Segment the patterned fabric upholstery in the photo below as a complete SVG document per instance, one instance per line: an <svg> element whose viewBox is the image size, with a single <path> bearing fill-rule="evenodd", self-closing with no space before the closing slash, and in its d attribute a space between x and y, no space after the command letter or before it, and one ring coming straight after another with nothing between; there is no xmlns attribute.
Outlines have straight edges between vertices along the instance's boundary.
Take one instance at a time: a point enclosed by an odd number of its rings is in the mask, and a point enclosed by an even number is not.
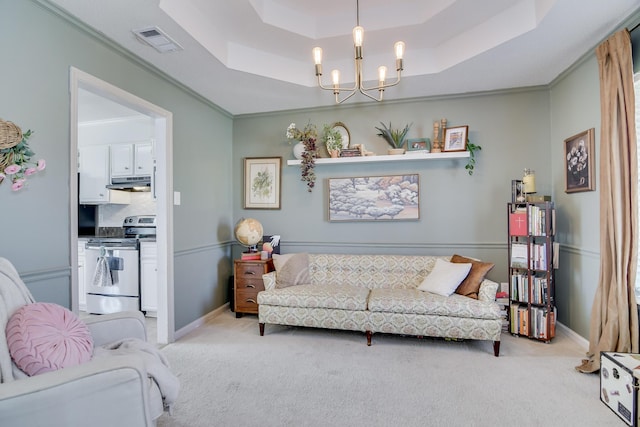
<svg viewBox="0 0 640 427"><path fill-rule="evenodd" d="M268 292L260 292L258 295L258 305L264 304L280 306L310 308L329 308L347 310L367 310L367 298L370 291L365 288L342 285L298 285L275 290Z"/></svg>
<svg viewBox="0 0 640 427"><path fill-rule="evenodd" d="M477 300L456 294L446 297L420 291L416 289L433 268L437 257L449 261L449 256L430 256L309 254L309 266L310 284L275 289L275 273L263 275L266 290L258 294L259 322L286 325L427 336L499 341L501 332L501 320L498 306L494 299L499 284L486 279L482 282Z"/></svg>
<svg viewBox="0 0 640 427"><path fill-rule="evenodd" d="M454 294L448 297L418 290L410 289L373 289L370 294L368 308L372 312L382 312L423 314L485 319L500 319L499 307L495 304L488 304L462 295Z"/></svg>
<svg viewBox="0 0 640 427"><path fill-rule="evenodd" d="M380 288L416 288L433 268L437 257L425 256L354 255L328 254L309 254L309 265L311 284L331 284L364 287L371 289ZM451 257L440 257L447 260Z"/></svg>

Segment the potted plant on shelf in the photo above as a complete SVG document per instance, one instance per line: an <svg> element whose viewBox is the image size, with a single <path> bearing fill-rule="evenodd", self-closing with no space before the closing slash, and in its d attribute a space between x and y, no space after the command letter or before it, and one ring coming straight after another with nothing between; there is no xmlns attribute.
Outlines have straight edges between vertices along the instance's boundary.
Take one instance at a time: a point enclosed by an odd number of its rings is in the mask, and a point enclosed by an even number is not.
<svg viewBox="0 0 640 427"><path fill-rule="evenodd" d="M331 158L335 158L339 157L340 151L343 147L342 136L340 132L331 125L324 125L323 129L323 133L322 140L325 145L328 152Z"/></svg>
<svg viewBox="0 0 640 427"><path fill-rule="evenodd" d="M296 140L301 141L304 146L304 150L301 154L301 162L300 166L301 170L301 181L307 182L307 190L311 192L315 184L316 175L314 171L317 154L316 140L318 135L316 126L309 122L302 130L297 129L295 123L291 123L287 129L287 138L290 140Z"/></svg>
<svg viewBox="0 0 640 427"><path fill-rule="evenodd" d="M391 123L388 128L384 123L380 122L382 126L382 128L375 127L380 133L377 135L384 138L391 148L387 149L389 154L404 154L404 148L403 148L406 138L408 132L412 124L407 125L402 129L393 129Z"/></svg>

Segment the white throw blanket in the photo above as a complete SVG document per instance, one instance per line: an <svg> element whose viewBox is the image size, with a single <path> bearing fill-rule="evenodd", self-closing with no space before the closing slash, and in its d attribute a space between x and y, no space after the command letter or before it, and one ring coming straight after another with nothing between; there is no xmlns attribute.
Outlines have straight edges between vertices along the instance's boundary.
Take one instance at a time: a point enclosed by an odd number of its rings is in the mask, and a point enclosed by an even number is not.
<svg viewBox="0 0 640 427"><path fill-rule="evenodd" d="M105 255L101 254L101 256L97 259L97 263L96 268L93 279L93 286L100 287L113 286L113 282L109 265L108 259ZM105 249L101 249L101 253L102 251Z"/></svg>
<svg viewBox="0 0 640 427"><path fill-rule="evenodd" d="M0 383L6 383L14 380L18 377L23 377L27 375L23 373L21 375L19 370L13 363L8 349L5 332L6 325L11 315L22 305L35 302L33 297L20 278L15 268L7 259L0 257Z"/></svg>
<svg viewBox="0 0 640 427"><path fill-rule="evenodd" d="M134 338L127 338L94 349L94 357L99 357L106 354L113 355L113 354L126 355L137 354L143 358L148 376L155 381L159 388L163 398L164 405L171 414L173 404L177 398L179 390L179 380L169 369L169 363L165 356L152 344L142 340Z"/></svg>

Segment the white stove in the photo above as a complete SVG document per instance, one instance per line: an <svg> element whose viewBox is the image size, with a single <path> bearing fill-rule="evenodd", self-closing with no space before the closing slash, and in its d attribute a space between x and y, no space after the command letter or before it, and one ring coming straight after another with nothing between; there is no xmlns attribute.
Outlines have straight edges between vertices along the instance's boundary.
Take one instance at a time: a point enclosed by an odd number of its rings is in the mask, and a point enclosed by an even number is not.
<svg viewBox="0 0 640 427"><path fill-rule="evenodd" d="M156 237L156 223L155 215L127 216L123 222L125 238L105 237L98 237L90 239L86 244L86 257L85 280L87 292L87 313L104 314L130 310L140 311L140 277L139 238Z"/></svg>

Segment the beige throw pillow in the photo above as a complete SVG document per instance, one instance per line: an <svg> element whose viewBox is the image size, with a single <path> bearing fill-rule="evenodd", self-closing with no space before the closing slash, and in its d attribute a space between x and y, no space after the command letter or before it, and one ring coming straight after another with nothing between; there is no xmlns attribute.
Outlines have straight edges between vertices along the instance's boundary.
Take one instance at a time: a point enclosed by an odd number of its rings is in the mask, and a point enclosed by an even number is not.
<svg viewBox="0 0 640 427"><path fill-rule="evenodd" d="M296 253L294 254L285 254L281 255L277 254L273 254L273 260L276 273L276 288L282 288L309 283L309 278L308 257L307 253Z"/></svg>
<svg viewBox="0 0 640 427"><path fill-rule="evenodd" d="M433 269L425 278L422 283L418 286L418 290L429 292L444 296L450 296L464 279L471 269L471 263L464 264L448 262L442 259L438 258Z"/></svg>

